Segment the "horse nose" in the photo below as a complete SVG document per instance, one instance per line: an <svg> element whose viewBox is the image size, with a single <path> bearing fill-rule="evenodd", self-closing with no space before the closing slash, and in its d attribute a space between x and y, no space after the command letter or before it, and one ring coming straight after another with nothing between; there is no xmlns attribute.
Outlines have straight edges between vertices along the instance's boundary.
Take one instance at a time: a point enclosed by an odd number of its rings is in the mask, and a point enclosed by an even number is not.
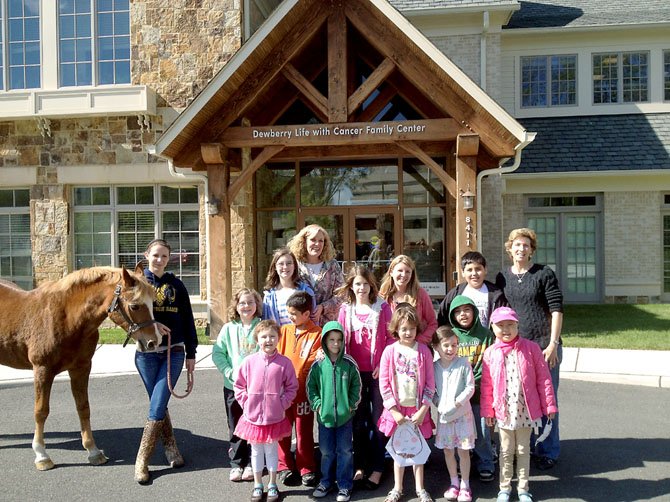
<svg viewBox="0 0 670 502"><path fill-rule="evenodd" d="M149 350L153 350L155 347L155 343L152 341L148 341L147 344L147 349Z"/></svg>

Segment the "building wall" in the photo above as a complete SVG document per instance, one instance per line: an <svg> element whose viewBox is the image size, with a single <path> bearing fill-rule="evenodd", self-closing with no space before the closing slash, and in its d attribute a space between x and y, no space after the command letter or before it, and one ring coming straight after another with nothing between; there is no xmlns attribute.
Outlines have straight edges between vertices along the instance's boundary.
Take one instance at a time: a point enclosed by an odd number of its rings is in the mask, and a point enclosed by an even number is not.
<svg viewBox="0 0 670 502"><path fill-rule="evenodd" d="M643 303L659 301L662 287L662 267L656 265L662 262L662 234L657 230L662 228L660 208L663 202L661 193L657 191L637 191L633 192L609 192L604 194L604 236L605 302L610 303Z"/></svg>

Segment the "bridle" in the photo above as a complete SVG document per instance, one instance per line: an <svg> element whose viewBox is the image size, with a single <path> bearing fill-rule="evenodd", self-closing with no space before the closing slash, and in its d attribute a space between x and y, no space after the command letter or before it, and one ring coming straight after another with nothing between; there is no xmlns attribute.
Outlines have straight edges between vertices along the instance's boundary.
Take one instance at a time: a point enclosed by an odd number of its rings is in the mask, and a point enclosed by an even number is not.
<svg viewBox="0 0 670 502"><path fill-rule="evenodd" d="M119 282L116 286L113 299L107 310L108 316L111 316L115 312L119 313L128 326L126 329L127 336L123 344L124 349L131 338L133 334L142 329L158 322L154 318L140 323L138 323L131 319L121 306L122 300L121 294L122 286ZM143 340L137 340L144 351L146 347L142 341Z"/></svg>

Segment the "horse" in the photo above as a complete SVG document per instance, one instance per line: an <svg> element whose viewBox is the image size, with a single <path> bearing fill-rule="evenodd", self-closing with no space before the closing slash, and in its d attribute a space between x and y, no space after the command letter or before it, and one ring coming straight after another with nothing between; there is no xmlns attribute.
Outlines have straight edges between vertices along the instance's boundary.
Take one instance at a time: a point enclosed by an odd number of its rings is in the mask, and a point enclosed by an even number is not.
<svg viewBox="0 0 670 502"><path fill-rule="evenodd" d="M62 371L68 371L73 395L79 417L83 448L87 450L89 464L102 465L109 459L96 446L91 429L88 385L92 359L99 339L99 326L107 317L127 332L126 344L132 337L137 343L139 350L151 350L161 344L161 337L153 317L154 290L142 274L142 267L138 264L133 273L123 268L95 267L74 271L58 281L45 282L29 292L7 281L0 280L0 364L19 369L32 369L34 373L34 388L35 400L34 411L35 429L32 445L35 455L35 467L41 471L52 469L55 465L46 451L44 440L44 425L49 413L50 393L55 376Z"/></svg>

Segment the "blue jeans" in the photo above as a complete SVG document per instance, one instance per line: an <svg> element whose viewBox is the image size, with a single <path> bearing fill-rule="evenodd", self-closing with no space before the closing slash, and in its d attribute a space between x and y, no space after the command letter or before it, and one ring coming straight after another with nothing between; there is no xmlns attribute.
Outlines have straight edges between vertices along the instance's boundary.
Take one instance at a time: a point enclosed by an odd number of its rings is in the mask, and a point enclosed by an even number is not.
<svg viewBox="0 0 670 502"><path fill-rule="evenodd" d="M535 455L542 457L547 457L553 460L558 460L560 452L559 423L559 413L556 413L553 420L552 429L548 437L535 448ZM559 345L557 350L558 362L553 368L550 368L550 372L557 406L558 406L558 395L560 368L562 360L562 345ZM544 427L547 421L546 417L542 418L542 426ZM531 437L531 445L535 444L535 437Z"/></svg>
<svg viewBox="0 0 670 502"><path fill-rule="evenodd" d="M319 423L319 446L322 454L321 463L321 484L327 488L331 488L333 484L333 473L337 482L338 489L344 489L351 490L353 487L353 477L354 473L353 462L353 436L352 419L341 426L333 428L326 427Z"/></svg>
<svg viewBox="0 0 670 502"><path fill-rule="evenodd" d="M141 352L137 351L135 355L135 365L139 373L150 399L150 404L148 420L162 420L165 416L168 402L170 397L170 392L167 383L167 352ZM174 388L180 375L185 359L185 354L183 351L175 352L173 348L170 356L171 374L171 383Z"/></svg>
<svg viewBox="0 0 670 502"><path fill-rule="evenodd" d="M474 451L476 456L476 464L477 472L488 471L494 474L495 470L493 456L493 450L491 440L491 428L486 426L485 419L481 417L480 408L480 404L473 404L472 407L477 434Z"/></svg>

